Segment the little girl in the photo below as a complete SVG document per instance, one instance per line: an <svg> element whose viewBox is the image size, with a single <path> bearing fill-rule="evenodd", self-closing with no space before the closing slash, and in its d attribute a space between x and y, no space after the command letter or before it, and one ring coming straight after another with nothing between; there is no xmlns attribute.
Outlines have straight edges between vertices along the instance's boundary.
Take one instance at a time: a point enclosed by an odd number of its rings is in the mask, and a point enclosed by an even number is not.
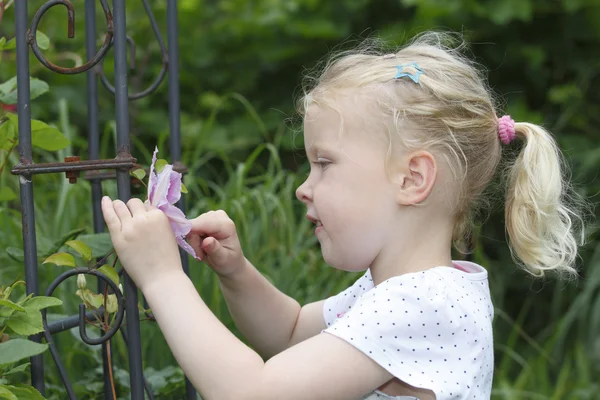
<svg viewBox="0 0 600 400"><path fill-rule="evenodd" d="M472 62L441 44L442 35L431 33L420 36L393 54L380 54L364 46L331 59L303 96L300 107L304 120L305 147L312 171L297 191L297 198L307 206L307 218L313 222L325 262L337 269L366 272L355 284L331 298L302 306L276 289L243 255L233 221L222 211L212 211L197 217L187 238L195 253L217 272L233 319L252 347L241 342L211 313L182 269L176 242L165 213L134 198L127 203L103 198L103 213L121 263L144 294L178 362L204 399L329 399L489 399L493 374L493 312L486 270L475 263L451 260L451 246L463 249L474 212L485 199L483 193L497 171L505 146L522 148L507 169L506 222L510 247L516 261L535 277L551 272L574 277L579 215L567 202L569 194L560 153L551 135L539 126L497 116L492 95Z"/></svg>

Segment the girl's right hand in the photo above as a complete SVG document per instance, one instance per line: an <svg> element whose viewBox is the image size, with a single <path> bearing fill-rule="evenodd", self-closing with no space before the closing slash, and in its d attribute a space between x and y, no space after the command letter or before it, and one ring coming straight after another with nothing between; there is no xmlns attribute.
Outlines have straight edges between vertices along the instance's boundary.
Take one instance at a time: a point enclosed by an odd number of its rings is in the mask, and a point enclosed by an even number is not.
<svg viewBox="0 0 600 400"><path fill-rule="evenodd" d="M192 220L192 228L190 232L187 236L187 240L199 257L204 261L221 277L226 277L242 269L246 265L246 260L243 254L234 222L229 217L223 209L216 211L209 211Z"/></svg>

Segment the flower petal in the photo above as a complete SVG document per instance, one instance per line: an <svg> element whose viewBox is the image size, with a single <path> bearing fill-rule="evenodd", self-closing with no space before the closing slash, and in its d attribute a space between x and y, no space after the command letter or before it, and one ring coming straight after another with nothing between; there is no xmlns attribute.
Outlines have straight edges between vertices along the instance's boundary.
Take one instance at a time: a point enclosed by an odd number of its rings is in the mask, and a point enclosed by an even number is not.
<svg viewBox="0 0 600 400"><path fill-rule="evenodd" d="M148 185L148 199L152 205L153 203L153 199L156 187L157 181L157 177L155 173L154 172L155 162L156 164L157 158L158 149L156 146L153 154L152 161L150 168L150 171Z"/></svg>
<svg viewBox="0 0 600 400"><path fill-rule="evenodd" d="M193 224L189 221L181 210L175 206L171 205L167 205L159 208L164 212L168 218L171 226L176 237L186 236L190 232Z"/></svg>
<svg viewBox="0 0 600 400"><path fill-rule="evenodd" d="M167 194L167 200L169 204L175 204L180 199L181 195L182 174L174 171L171 171L169 178L170 179L170 183Z"/></svg>
<svg viewBox="0 0 600 400"><path fill-rule="evenodd" d="M200 260L200 259L196 254L193 248L185 241L183 237L176 237L177 242L182 249L194 257L195 259Z"/></svg>
<svg viewBox="0 0 600 400"><path fill-rule="evenodd" d="M157 181L151 202L152 205L158 208L161 208L165 205L169 204L167 197L171 183L171 179L172 165L166 164L162 171L157 175Z"/></svg>

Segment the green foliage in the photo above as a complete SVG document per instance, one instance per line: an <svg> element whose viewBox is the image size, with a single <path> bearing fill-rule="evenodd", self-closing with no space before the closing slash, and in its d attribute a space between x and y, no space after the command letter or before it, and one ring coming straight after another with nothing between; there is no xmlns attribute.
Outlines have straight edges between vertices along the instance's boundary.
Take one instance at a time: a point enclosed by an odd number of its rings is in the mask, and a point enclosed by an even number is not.
<svg viewBox="0 0 600 400"><path fill-rule="evenodd" d="M18 376L25 373L30 363L23 360L42 353L47 350L48 345L23 338L43 331L43 326L41 310L48 308L62 305L62 301L58 298L42 296L34 297L30 295L18 300L14 300L20 287L25 283L21 281L17 281L7 287L0 287L0 398L24 400L31 399L44 399L38 391L30 385L22 384L12 385L8 384L13 375Z"/></svg>
<svg viewBox="0 0 600 400"><path fill-rule="evenodd" d="M9 105L17 104L17 77L15 76L0 85L0 102ZM49 91L49 87L47 83L36 78L30 78L30 92L31 100L33 100L40 96Z"/></svg>
<svg viewBox="0 0 600 400"><path fill-rule="evenodd" d="M592 198L600 189L596 176L600 165L600 134L597 127L600 47L600 3L593 0L444 0L370 0L326 2L307 0L248 2L244 0L179 0L182 161L189 168L185 180L189 217L218 207L227 211L238 225L245 253L278 288L303 303L333 295L356 277L324 266L309 224L293 194L307 168L299 150L303 141L287 128L296 128L293 102L302 74L333 48L344 49L356 43L356 35L378 35L398 45L425 29L443 27L465 33L476 61L488 67L490 85L498 94L498 114L509 113L517 120L542 124L554 133L572 168L581 195ZM479 244L472 258L488 267L496 313L495 325L496 363L493 399L595 399L599 390L600 284L600 245L593 229L589 244L582 250L580 265L581 278L577 283L535 282L516 270L505 242L503 211L494 210L483 226L478 227L475 241ZM81 254L65 242L76 239L88 245L94 257L104 257L112 248L108 234L92 234L91 188L86 179L70 186L62 174L35 176L36 226L39 264L57 251L71 254L77 265L87 264ZM31 103L32 118L62 133L59 149L45 143L34 150L34 162L60 162L65 155L87 154L85 74L66 76L49 73L32 57L32 75L53 89ZM22 230L18 199L18 180L7 171L18 162L16 118L7 112L0 119L0 246L0 283L23 273ZM168 152L168 93L164 83L152 96L130 103L132 152L141 164L149 164L154 145ZM145 366L151 386L159 398L183 398L183 378L156 326L143 322L142 331ZM68 338L56 341L76 390L82 398L100 398L103 388L100 350L83 345L75 329ZM135 39L137 68L130 72L130 92L142 90L159 73L161 55L140 1L127 4L128 35ZM66 39L63 23L53 23L51 11L42 24L49 41L36 37L47 58L65 66L84 54L84 18L76 18L76 39ZM214 276L208 269L191 261L191 276L200 294L219 318L236 333ZM101 158L115 157L114 97L100 88ZM0 70L1 96L14 96L14 84L7 85L16 73L13 39L0 38L2 62ZM126 345L115 337L115 379L119 396L128 397ZM72 294L81 289L72 280L59 287L54 295L64 300L64 315L49 315L53 319L76 313L80 299ZM49 398L64 399L64 390L51 364L46 369ZM41 287L45 287L64 269L48 263L39 269ZM166 2L152 2L157 21L165 33ZM10 8L2 21L2 33L15 32ZM110 51L103 67L109 81L113 76L113 57ZM111 180L102 182L104 193L116 197L116 185ZM30 1L30 19L41 1ZM142 195L143 187L133 187L134 195ZM98 13L98 30L106 25ZM71 232L76 227L86 227L85 231ZM19 310L5 305L1 310ZM25 381L22 373L13 375Z"/></svg>

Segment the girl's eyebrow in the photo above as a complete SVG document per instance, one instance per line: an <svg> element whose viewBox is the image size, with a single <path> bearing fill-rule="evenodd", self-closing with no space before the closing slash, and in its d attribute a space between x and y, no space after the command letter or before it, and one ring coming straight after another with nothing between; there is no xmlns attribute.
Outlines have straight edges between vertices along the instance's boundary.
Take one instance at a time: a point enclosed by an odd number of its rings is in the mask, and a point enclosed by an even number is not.
<svg viewBox="0 0 600 400"><path fill-rule="evenodd" d="M333 150L334 149L330 146L325 145L325 146L318 144L314 144L309 147L307 151L307 155L315 155L323 153L330 154Z"/></svg>

